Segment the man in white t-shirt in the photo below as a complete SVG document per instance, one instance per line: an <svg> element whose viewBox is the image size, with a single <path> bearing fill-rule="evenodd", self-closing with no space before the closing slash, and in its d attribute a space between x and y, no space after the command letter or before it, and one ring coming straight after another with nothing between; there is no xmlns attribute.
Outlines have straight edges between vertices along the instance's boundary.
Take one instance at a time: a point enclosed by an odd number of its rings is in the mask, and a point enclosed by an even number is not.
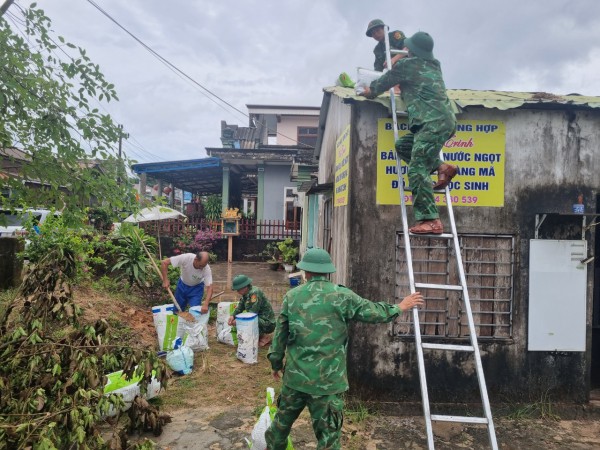
<svg viewBox="0 0 600 450"><path fill-rule="evenodd" d="M170 285L168 274L168 268L169 264L180 268L180 275L175 293L175 297L183 312L188 307L201 306L201 313L205 315L208 311L208 306L211 299L213 291L212 284L212 272L208 264L209 258L208 252L199 252L196 254L188 253L164 259L161 264L163 285L167 289ZM202 302L205 286L206 288L206 302Z"/></svg>

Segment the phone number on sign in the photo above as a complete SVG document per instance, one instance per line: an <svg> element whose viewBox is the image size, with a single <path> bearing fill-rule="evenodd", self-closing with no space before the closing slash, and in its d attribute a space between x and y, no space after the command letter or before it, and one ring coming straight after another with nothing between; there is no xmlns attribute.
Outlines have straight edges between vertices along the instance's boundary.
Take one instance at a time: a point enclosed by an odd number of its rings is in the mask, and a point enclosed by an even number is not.
<svg viewBox="0 0 600 450"><path fill-rule="evenodd" d="M450 196L451 202L454 204L459 204L459 199L461 204L477 204L478 200L478 196L461 196L463 197L455 196ZM437 195L435 198L435 203L443 202L441 203L446 203L446 196ZM405 195L404 200L406 202L412 202L412 195Z"/></svg>

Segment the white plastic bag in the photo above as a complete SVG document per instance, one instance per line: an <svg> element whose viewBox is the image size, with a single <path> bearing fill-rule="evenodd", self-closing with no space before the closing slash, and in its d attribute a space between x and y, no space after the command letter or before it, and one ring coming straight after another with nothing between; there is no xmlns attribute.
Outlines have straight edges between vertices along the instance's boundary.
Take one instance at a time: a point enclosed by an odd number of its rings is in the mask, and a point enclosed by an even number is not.
<svg viewBox="0 0 600 450"><path fill-rule="evenodd" d="M219 334L218 333L217 339L219 342L233 346L237 345L238 340L237 339L237 332L235 327L226 326L228 327L223 328Z"/></svg>
<svg viewBox="0 0 600 450"><path fill-rule="evenodd" d="M131 380L126 381L122 370L107 375L107 382L104 388L104 395L121 394L125 403L125 405L122 410L125 411L130 408L135 397L140 394L140 389L138 384L142 376L132 378ZM153 376L147 387L147 391L143 398L150 399L159 395L161 388L160 382ZM117 415L117 411L111 406L106 415L110 417Z"/></svg>
<svg viewBox="0 0 600 450"><path fill-rule="evenodd" d="M189 347L182 344L182 338L177 338L173 345L174 349L168 352L166 358L166 362L173 371L181 375L186 375L192 372L194 360L193 350Z"/></svg>
<svg viewBox="0 0 600 450"><path fill-rule="evenodd" d="M217 308L216 332L218 341L232 346L237 345L237 329L228 325L228 321L237 306L238 302L219 302Z"/></svg>
<svg viewBox="0 0 600 450"><path fill-rule="evenodd" d="M357 70L357 81L355 84L355 92L359 95L363 93L365 87L370 87L370 84L381 76L384 73L376 71L362 68L359 67Z"/></svg>
<svg viewBox="0 0 600 450"><path fill-rule="evenodd" d="M194 351L202 351L208 349L208 328L209 314L200 314L200 306L197 307L191 307L190 312L194 317L196 321L192 322L187 321L179 317L179 323L180 327L178 336L183 338L183 343Z"/></svg>
<svg viewBox="0 0 600 450"><path fill-rule="evenodd" d="M268 387L266 391L266 405L253 429L251 436L251 440L246 439L248 446L253 450L266 450L267 446L265 435L266 432L270 426L277 410L275 403L275 393L273 387ZM288 438L286 450L294 450L290 436Z"/></svg>
<svg viewBox="0 0 600 450"><path fill-rule="evenodd" d="M208 326L209 314L200 314L200 306L190 307L190 312L197 319L193 322L189 322L174 313L174 304L167 304L158 306L152 308L154 323L157 333L160 351L169 351L173 349L172 344L177 337L181 337L184 344L190 347L195 351L208 349Z"/></svg>
<svg viewBox="0 0 600 450"><path fill-rule="evenodd" d="M177 322L172 323L177 320L177 316L173 315L174 307L172 303L163 305L152 307L153 319L157 335L159 346L159 350L171 350L164 345L169 345L176 338ZM169 328L168 335L165 343L165 337L167 334L167 327Z"/></svg>
<svg viewBox="0 0 600 450"><path fill-rule="evenodd" d="M247 312L236 315L235 320L237 331L238 345L237 352L237 356L239 360L248 364L256 364L258 361L258 316L256 313Z"/></svg>
<svg viewBox="0 0 600 450"><path fill-rule="evenodd" d="M248 446L254 450L266 450L267 446L265 435L266 431L270 426L272 421L271 414L271 409L274 405L275 395L274 389L268 386L267 391L266 399L267 404L261 413L258 420L253 429L251 436L251 441Z"/></svg>

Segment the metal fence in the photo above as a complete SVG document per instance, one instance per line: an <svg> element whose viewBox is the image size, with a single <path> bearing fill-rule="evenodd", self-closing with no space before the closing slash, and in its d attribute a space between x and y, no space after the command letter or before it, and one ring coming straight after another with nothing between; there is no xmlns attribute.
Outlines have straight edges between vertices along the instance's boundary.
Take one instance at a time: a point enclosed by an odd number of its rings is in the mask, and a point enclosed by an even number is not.
<svg viewBox="0 0 600 450"><path fill-rule="evenodd" d="M514 254L514 240L513 236L491 235L460 235L461 251L477 336L481 339L507 339L512 337L513 286ZM469 333L462 292L422 289L422 293L426 299L426 307L419 313L422 336L446 338L466 338ZM413 264L416 282L452 285L460 285L452 241L430 238L421 238L411 237L411 246L413 257ZM396 252L396 290L398 297L403 297L409 293L407 266L402 233L397 234ZM412 314L406 312L393 327L393 335L398 336L414 336L414 328L412 324Z"/></svg>
<svg viewBox="0 0 600 450"><path fill-rule="evenodd" d="M284 295L292 288L289 286L276 285L270 286L261 284L260 288L269 300L272 306L276 316L278 316L281 310ZM226 291L217 301L239 301L240 295L230 289L231 286L224 281L215 281L213 284L213 292L218 293L222 291Z"/></svg>
<svg viewBox="0 0 600 450"><path fill-rule="evenodd" d="M301 238L301 223L297 221L270 220L241 219L239 224L240 238L245 239L280 239L291 238L297 240ZM202 218L190 217L187 221L175 220L166 220L158 221L140 222L140 226L148 233L156 235L175 237L179 235L184 231L185 227L192 227L197 230L212 230L218 232L222 232L222 224L221 220L210 220Z"/></svg>

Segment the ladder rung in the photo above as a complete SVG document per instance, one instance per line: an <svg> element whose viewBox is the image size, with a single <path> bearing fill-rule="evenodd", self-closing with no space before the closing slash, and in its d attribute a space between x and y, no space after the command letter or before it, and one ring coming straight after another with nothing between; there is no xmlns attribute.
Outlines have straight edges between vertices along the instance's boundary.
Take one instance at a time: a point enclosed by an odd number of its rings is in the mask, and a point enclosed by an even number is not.
<svg viewBox="0 0 600 450"><path fill-rule="evenodd" d="M408 55L408 51L396 49L390 49L390 53L393 54L397 54Z"/></svg>
<svg viewBox="0 0 600 450"><path fill-rule="evenodd" d="M426 343L422 343L422 348L427 349L447 350L450 351L474 351L474 347L469 345L462 345L442 344Z"/></svg>
<svg viewBox="0 0 600 450"><path fill-rule="evenodd" d="M420 237L432 238L449 239L453 239L453 234L446 233L438 234L417 234L409 232L409 236Z"/></svg>
<svg viewBox="0 0 600 450"><path fill-rule="evenodd" d="M484 424L488 424L488 419L484 417L472 417L462 416L440 415L431 415L431 420L436 421L450 422L469 423Z"/></svg>
<svg viewBox="0 0 600 450"><path fill-rule="evenodd" d="M459 285L448 285L440 284L420 283L415 283L415 288L430 289L446 290L455 291L463 291L463 287Z"/></svg>

